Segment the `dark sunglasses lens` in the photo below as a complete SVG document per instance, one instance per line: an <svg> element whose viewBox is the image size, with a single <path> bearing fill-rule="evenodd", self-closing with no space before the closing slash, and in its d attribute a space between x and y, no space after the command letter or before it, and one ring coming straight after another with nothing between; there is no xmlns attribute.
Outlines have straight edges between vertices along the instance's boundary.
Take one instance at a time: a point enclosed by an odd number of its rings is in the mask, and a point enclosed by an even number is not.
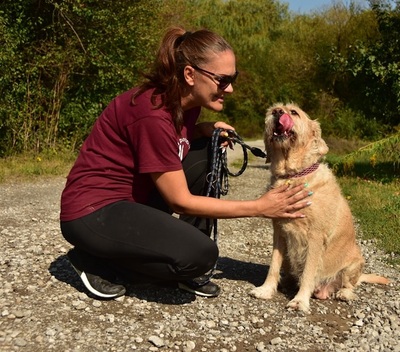
<svg viewBox="0 0 400 352"><path fill-rule="evenodd" d="M225 77L219 80L219 88L223 90L227 88L232 82L231 78L229 77Z"/></svg>
<svg viewBox="0 0 400 352"><path fill-rule="evenodd" d="M219 79L218 80L219 84L219 88L223 90L227 88L229 85L234 83L236 79L238 74L236 72L235 75L231 76L224 76Z"/></svg>

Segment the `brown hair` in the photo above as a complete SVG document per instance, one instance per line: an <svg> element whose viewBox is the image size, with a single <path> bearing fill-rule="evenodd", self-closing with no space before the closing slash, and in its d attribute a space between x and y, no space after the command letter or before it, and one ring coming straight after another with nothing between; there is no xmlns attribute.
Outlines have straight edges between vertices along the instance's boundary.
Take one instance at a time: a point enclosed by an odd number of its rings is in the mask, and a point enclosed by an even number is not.
<svg viewBox="0 0 400 352"><path fill-rule="evenodd" d="M211 53L217 54L232 49L225 39L213 32L206 29L202 29L192 32L186 32L182 27L171 27L165 34L160 45L152 68L150 72L144 75L145 79L133 96L133 100L145 91L154 88L154 91L151 99L152 103L156 109L160 108L164 106L172 114L175 127L179 135L183 122L183 111L181 105L181 90L185 82L183 72L186 65L196 65L200 66L208 61ZM156 99L157 95L161 98L160 103L156 105Z"/></svg>

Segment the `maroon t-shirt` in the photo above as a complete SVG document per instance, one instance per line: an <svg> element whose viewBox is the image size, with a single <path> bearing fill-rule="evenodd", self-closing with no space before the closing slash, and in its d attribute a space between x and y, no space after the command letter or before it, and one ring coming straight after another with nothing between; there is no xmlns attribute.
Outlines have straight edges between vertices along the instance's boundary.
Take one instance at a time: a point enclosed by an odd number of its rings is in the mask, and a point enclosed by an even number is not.
<svg viewBox="0 0 400 352"><path fill-rule="evenodd" d="M149 173L174 171L182 169L182 160L188 152L195 125L200 113L200 108L196 108L186 111L184 115L184 124L180 137L176 132L171 114L164 109L155 109L150 100L152 91L148 91L135 98L135 106L132 102L133 89L115 98L102 113L95 123L90 134L83 144L79 155L67 179L66 185L61 198L61 209L60 220L65 221L70 221L89 214L108 204L122 200L128 200L145 204L150 193L155 186L151 179Z"/></svg>

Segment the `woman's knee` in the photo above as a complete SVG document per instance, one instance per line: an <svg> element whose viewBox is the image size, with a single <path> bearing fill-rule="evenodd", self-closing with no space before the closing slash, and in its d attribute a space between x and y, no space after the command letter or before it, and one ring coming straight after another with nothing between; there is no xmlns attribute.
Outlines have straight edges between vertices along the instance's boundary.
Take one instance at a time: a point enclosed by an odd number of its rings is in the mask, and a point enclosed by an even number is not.
<svg viewBox="0 0 400 352"><path fill-rule="evenodd" d="M212 268L215 264L217 260L219 255L219 251L218 247L215 242L210 240L211 241L208 241L207 240L208 244L205 249L204 247L202 254L200 250L199 252L198 259L200 264L204 265L203 266L206 270L207 271Z"/></svg>
<svg viewBox="0 0 400 352"><path fill-rule="evenodd" d="M186 251L185 255L181 259L181 261L178 265L177 271L182 275L189 275L192 277L196 277L203 274L207 272L214 267L219 255L219 251L218 247L215 242L207 238L207 242L205 240L201 247L197 246L193 246L193 251Z"/></svg>

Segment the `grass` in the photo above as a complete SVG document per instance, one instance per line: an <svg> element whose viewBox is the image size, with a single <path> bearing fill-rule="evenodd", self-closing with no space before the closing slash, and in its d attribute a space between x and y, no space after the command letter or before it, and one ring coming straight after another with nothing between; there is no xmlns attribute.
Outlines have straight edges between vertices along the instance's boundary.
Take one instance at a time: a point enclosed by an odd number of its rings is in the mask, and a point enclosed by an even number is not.
<svg viewBox="0 0 400 352"><path fill-rule="evenodd" d="M390 156L383 157L378 154L366 155L353 152L365 147L365 143L340 140L333 138L325 138L330 148L327 161L335 171L344 194L348 200L352 210L360 225L363 239L376 239L378 247L391 255L390 264L400 266L400 171L399 160L390 161ZM32 155L28 154L0 159L0 182L33 181L38 178L60 176L66 176L76 158L75 154L66 152L64 153L51 153L40 155ZM348 158L351 154L355 154L355 159ZM236 172L234 166L231 171ZM250 154L248 158L254 158Z"/></svg>
<svg viewBox="0 0 400 352"><path fill-rule="evenodd" d="M329 144L330 150L326 160L331 166L336 174L344 195L348 200L353 213L360 225L363 239L376 239L378 247L391 255L390 264L400 266L400 169L398 154L398 144L394 154L390 154L390 148L384 148L379 144L380 151L375 148L356 143L352 147L350 142L336 140Z"/></svg>
<svg viewBox="0 0 400 352"><path fill-rule="evenodd" d="M400 265L400 235L399 231L400 227L400 182L386 183L382 183L365 179L349 177L339 177L339 182L342 188L343 193L348 200L353 213L360 223L363 239L376 239L379 248L383 249L387 253L392 254L391 259L392 264Z"/></svg>
<svg viewBox="0 0 400 352"><path fill-rule="evenodd" d="M20 182L33 181L39 177L50 177L67 175L76 157L76 154L66 152L64 153L50 153L39 155L28 154L9 157L0 159L0 183L9 182Z"/></svg>

